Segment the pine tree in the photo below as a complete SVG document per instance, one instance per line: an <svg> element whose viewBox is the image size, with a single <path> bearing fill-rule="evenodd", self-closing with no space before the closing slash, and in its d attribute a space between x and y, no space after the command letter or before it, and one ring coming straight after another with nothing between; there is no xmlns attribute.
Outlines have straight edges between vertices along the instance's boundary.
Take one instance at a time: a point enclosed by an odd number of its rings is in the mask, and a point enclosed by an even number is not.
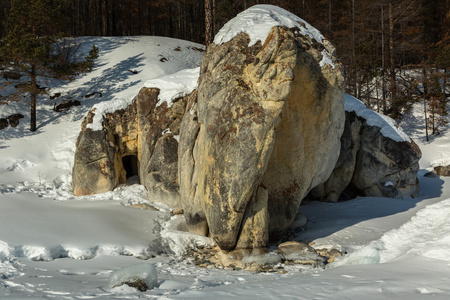
<svg viewBox="0 0 450 300"><path fill-rule="evenodd" d="M63 16L65 1L57 0L13 0L5 22L6 34L0 45L0 57L2 57L2 64L21 78L25 78L26 82L16 85L16 93L9 95L9 100L18 98L18 95L28 93L31 97L31 114L30 131L36 131L36 102L38 95L47 92L39 85L50 79L69 80L78 73L85 71L92 66L92 62L76 62L77 56L69 44L58 47L54 46L62 36L65 26Z"/></svg>

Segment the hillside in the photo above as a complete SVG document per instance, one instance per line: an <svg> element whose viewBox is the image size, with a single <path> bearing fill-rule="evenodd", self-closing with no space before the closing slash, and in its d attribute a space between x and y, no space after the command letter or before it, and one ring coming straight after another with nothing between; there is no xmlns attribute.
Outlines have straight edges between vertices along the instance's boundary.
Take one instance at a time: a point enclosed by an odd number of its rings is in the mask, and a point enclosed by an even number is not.
<svg viewBox="0 0 450 300"><path fill-rule="evenodd" d="M157 37L89 38L81 39L85 48L89 49L93 43L100 48L100 57L93 72L68 83L49 83L49 95L60 93L61 97L51 100L46 96L38 99L38 130L34 134L28 131L27 100L0 107L0 118L16 113L25 114L17 128L8 127L0 132L0 288L0 298L11 299L55 298L60 299L225 298L231 297L243 299L270 298L323 299L425 299L447 299L449 293L448 278L450 262L450 179L422 177L431 164L450 158L450 132L446 130L426 143L419 106L401 125L422 150L419 196L415 199L361 198L335 204L312 202L299 208L308 218L307 230L292 232L292 239L312 242L315 248L335 247L349 254L323 268L280 265L281 273L255 273L239 270L206 269L193 265L184 254L190 246L212 244L210 239L183 232L182 216L171 216L169 207L147 202L144 188L138 184L122 186L109 193L75 198L70 186L76 139L84 116L94 105L105 109L130 103L141 87L150 79L169 78L178 71L198 67L202 56L201 45L179 40ZM114 270L146 262L155 264L160 287L143 293L129 287L107 287L108 277ZM53 105L68 100L79 100L82 104L59 113L53 110ZM141 210L130 206L138 203L147 203L158 207L159 211Z"/></svg>

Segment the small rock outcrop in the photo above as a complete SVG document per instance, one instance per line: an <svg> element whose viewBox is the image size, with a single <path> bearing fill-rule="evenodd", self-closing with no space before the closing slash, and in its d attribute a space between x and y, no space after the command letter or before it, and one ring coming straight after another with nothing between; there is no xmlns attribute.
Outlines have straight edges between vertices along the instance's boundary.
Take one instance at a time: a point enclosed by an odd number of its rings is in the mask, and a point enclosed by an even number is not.
<svg viewBox="0 0 450 300"><path fill-rule="evenodd" d="M210 234L221 249L240 249L265 247L269 240L269 234L273 238L279 238L295 219L299 205L311 188L325 181L329 177L338 158L344 122L343 95L343 69L334 56L334 48L321 37L319 41L299 29L309 25L297 23L298 27L287 28L280 26L273 27L265 41L249 46L250 38L247 33L239 34L227 42L211 45L203 57L197 98L189 103L181 126L179 152L179 168L180 194L183 201L185 217L192 231L203 234Z"/></svg>
<svg viewBox="0 0 450 300"><path fill-rule="evenodd" d="M450 165L446 165L448 166L438 166L434 167L434 173L438 175L439 176L450 176Z"/></svg>
<svg viewBox="0 0 450 300"><path fill-rule="evenodd" d="M11 126L12 127L14 128L18 126L19 124L19 120L25 117L21 114L14 114L10 116L9 115L8 119Z"/></svg>
<svg viewBox="0 0 450 300"><path fill-rule="evenodd" d="M410 198L417 195L419 187L417 176L419 169L419 160L421 156L421 152L417 145L400 130L393 126L394 121L387 117L378 114L368 109L358 100L346 94L346 119L344 132L341 138L341 150L339 159L329 179L324 183L314 188L307 198L331 202L353 198L357 196L367 196L401 198Z"/></svg>
<svg viewBox="0 0 450 300"><path fill-rule="evenodd" d="M14 128L18 126L19 124L19 120L25 117L21 114L14 114L4 118L0 118L0 130L7 128L10 125Z"/></svg>

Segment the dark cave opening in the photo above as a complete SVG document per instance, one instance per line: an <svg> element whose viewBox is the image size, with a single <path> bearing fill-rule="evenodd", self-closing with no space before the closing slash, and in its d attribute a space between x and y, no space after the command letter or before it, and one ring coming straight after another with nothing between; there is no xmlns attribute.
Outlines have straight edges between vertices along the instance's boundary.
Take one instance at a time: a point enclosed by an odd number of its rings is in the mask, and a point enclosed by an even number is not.
<svg viewBox="0 0 450 300"><path fill-rule="evenodd" d="M132 178L132 181L136 181L136 179L139 183L139 176L138 159L136 155L127 155L122 158L122 160L123 166L126 172L126 177L128 183Z"/></svg>

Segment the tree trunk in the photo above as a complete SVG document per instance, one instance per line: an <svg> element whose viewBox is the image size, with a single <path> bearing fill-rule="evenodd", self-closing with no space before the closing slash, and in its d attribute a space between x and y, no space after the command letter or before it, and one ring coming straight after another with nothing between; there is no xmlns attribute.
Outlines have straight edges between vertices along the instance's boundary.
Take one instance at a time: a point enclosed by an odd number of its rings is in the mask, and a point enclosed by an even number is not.
<svg viewBox="0 0 450 300"><path fill-rule="evenodd" d="M423 101L424 113L425 125L426 141L429 141L428 126L427 106L426 101L427 88L426 77L426 69L424 64L423 69Z"/></svg>
<svg viewBox="0 0 450 300"><path fill-rule="evenodd" d="M36 102L38 91L36 75L36 68L34 64L33 63L31 70L30 78L31 80L31 102L30 123L30 131L35 132L37 128L36 123Z"/></svg>
<svg viewBox="0 0 450 300"><path fill-rule="evenodd" d="M332 32L332 1L330 0L328 2L328 22L329 20L328 28L330 36L331 38Z"/></svg>
<svg viewBox="0 0 450 300"><path fill-rule="evenodd" d="M211 42L212 44L213 38L213 11L213 0L205 0L205 43L207 47Z"/></svg>
<svg viewBox="0 0 450 300"><path fill-rule="evenodd" d="M356 50L355 52L356 45L355 26L355 9L354 0L352 0L352 64L355 65L356 61ZM358 92L357 79L356 69L354 68L352 68L353 81L354 85L353 90L354 88L354 94L355 96Z"/></svg>
<svg viewBox="0 0 450 300"><path fill-rule="evenodd" d="M305 0L302 0L302 19L305 19L306 15L305 8Z"/></svg>
<svg viewBox="0 0 450 300"><path fill-rule="evenodd" d="M107 20L108 16L107 5L106 0L103 0L101 4L101 23L102 21L101 31L103 36L107 36L108 34L108 30L107 26L108 22Z"/></svg>
<svg viewBox="0 0 450 300"><path fill-rule="evenodd" d="M443 76L443 93L445 99L447 96L447 69L448 68L444 67Z"/></svg>
<svg viewBox="0 0 450 300"><path fill-rule="evenodd" d="M395 66L394 45L394 30L393 7L393 0L390 0L389 3L389 41L390 63L390 83L392 110L392 117L396 119L400 116L400 109L397 102L396 80Z"/></svg>
<svg viewBox="0 0 450 300"><path fill-rule="evenodd" d="M382 0L381 3L381 28L382 58L382 67L381 71L382 85L382 98L383 114L387 114L386 95L386 89L385 78L386 72L385 53L385 40L384 19L384 1Z"/></svg>

